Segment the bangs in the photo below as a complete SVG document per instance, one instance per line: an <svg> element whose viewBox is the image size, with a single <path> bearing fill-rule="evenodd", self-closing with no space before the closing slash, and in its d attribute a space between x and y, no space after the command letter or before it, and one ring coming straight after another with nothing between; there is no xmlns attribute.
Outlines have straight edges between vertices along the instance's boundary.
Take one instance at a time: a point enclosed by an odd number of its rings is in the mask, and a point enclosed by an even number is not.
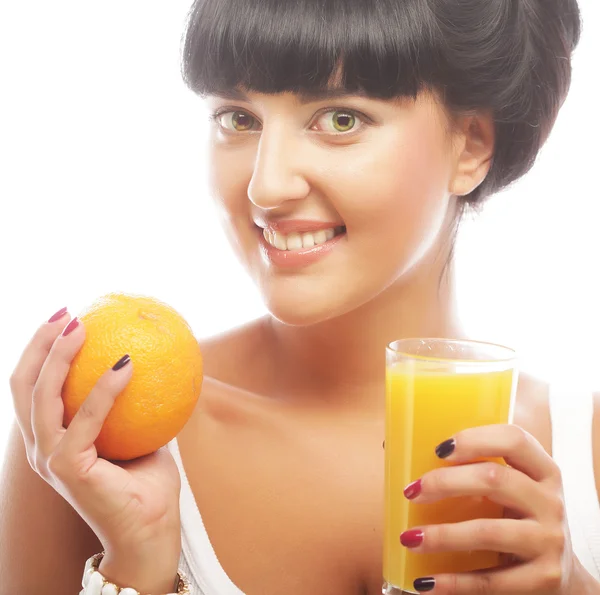
<svg viewBox="0 0 600 595"><path fill-rule="evenodd" d="M183 75L187 85L199 95L226 94L237 88L268 94L288 92L310 96L334 87L350 93L360 93L383 99L398 97L416 97L420 90L443 87L443 81L434 80L435 73L443 72L443 52L436 45L436 21L423 0L196 0L191 8L183 51Z"/></svg>

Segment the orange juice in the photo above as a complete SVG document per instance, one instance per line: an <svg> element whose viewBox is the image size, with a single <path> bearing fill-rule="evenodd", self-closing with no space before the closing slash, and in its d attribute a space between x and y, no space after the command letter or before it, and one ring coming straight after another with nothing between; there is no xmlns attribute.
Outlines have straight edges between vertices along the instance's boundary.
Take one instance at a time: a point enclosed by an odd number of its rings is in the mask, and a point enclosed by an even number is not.
<svg viewBox="0 0 600 595"><path fill-rule="evenodd" d="M493 567L499 564L498 553L480 551L427 554L417 554L401 545L400 534L406 530L433 524L454 523L477 518L497 518L503 515L502 507L484 498L455 498L430 504L420 504L408 501L402 491L410 483L422 477L426 472L448 464L436 456L435 447L465 429L484 425L509 423L517 372L513 366L482 366L480 362L462 362L452 362L454 369L442 362L437 372L433 366L420 368L418 361L401 361L394 363L388 361L387 376L385 458L386 486L384 556L384 579L388 584L409 592L414 592L413 582L416 578Z"/></svg>

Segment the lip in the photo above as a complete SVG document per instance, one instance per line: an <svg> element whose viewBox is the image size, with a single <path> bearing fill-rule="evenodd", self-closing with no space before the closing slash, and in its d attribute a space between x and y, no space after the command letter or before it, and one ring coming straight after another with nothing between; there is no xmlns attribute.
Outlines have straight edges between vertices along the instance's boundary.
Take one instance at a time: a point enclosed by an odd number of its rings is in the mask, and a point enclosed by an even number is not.
<svg viewBox="0 0 600 595"><path fill-rule="evenodd" d="M282 251L270 245L264 237L262 228L259 228L259 239L261 251L268 261L275 266L281 268L302 268L310 265L320 260L325 257L334 250L339 243L346 237L346 232L338 235L324 243L310 248L304 248L299 250L289 251ZM267 229L284 232L281 228L276 229L270 227ZM314 230L327 229L332 226L327 223L328 227L322 227ZM313 231L307 230L304 226L303 231Z"/></svg>
<svg viewBox="0 0 600 595"><path fill-rule="evenodd" d="M286 220L260 221L261 220L254 222L261 229L266 229L273 232L279 232L287 235L291 233L314 232L327 229L334 229L343 226L343 223L337 222L325 222L310 220Z"/></svg>

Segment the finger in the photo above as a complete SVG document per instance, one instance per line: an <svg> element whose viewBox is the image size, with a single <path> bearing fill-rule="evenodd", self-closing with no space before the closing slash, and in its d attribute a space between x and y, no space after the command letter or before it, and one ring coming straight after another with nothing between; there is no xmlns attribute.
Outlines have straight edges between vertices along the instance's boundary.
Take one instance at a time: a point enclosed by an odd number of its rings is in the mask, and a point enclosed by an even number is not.
<svg viewBox="0 0 600 595"><path fill-rule="evenodd" d="M112 368L102 375L71 421L54 453L69 461L74 461L82 454L92 448L117 397L123 390L130 380L133 371L129 355L124 355Z"/></svg>
<svg viewBox="0 0 600 595"><path fill-rule="evenodd" d="M416 553L430 553L460 551L490 551L513 555L523 560L531 560L543 554L546 550L546 536L541 525L535 521L529 520L497 519L479 519L459 523L434 525L409 530L403 533L400 538L403 545Z"/></svg>
<svg viewBox="0 0 600 595"><path fill-rule="evenodd" d="M453 463L473 462L482 458L503 458L512 467L521 471L536 481L541 481L548 478L556 478L558 474L558 467L550 456L533 436L518 426L514 425L493 425L467 429L437 447L436 452L439 457Z"/></svg>
<svg viewBox="0 0 600 595"><path fill-rule="evenodd" d="M470 573L438 575L434 577L420 577L413 582L416 592L430 592L436 595L496 595L500 593L514 595L521 595L544 594L558 592L564 581L564 572L559 562L551 563L545 560L528 564L518 564L508 567Z"/></svg>
<svg viewBox="0 0 600 595"><path fill-rule="evenodd" d="M62 334L55 340L43 365L33 390L31 415L33 432L37 446L44 456L49 456L64 434L63 421L64 407L61 394L63 385L68 374L72 360L83 345L85 337L85 331L78 319L74 318L64 329Z"/></svg>
<svg viewBox="0 0 600 595"><path fill-rule="evenodd" d="M473 497L485 497L503 506L514 510L527 517L536 518L544 518L547 500L547 490L520 471L507 466L492 462L484 462L445 467L428 472L421 478L420 491L412 500L423 504L435 502L449 498L468 496Z"/></svg>
<svg viewBox="0 0 600 595"><path fill-rule="evenodd" d="M70 319L66 308L62 308L37 330L25 348L10 378L10 382L15 412L21 431L27 441L33 442L33 434L31 426L31 411L33 390L43 365L54 342Z"/></svg>

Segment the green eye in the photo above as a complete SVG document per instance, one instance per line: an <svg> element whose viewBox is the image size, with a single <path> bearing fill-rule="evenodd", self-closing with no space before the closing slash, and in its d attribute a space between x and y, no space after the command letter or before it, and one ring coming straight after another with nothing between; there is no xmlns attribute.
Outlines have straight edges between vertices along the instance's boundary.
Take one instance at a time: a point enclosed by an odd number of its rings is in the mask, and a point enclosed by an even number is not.
<svg viewBox="0 0 600 595"><path fill-rule="evenodd" d="M332 121L334 127L336 131L341 132L347 132L353 129L356 123L356 117L352 114L347 112L341 111L334 111Z"/></svg>

